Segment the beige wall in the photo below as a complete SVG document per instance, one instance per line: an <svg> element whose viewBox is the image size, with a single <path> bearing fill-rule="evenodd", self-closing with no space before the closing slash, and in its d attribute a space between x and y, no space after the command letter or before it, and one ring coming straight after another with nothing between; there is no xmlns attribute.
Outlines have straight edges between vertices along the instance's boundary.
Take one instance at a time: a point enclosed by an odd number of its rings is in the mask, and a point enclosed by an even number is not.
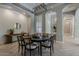
<svg viewBox="0 0 79 59"><path fill-rule="evenodd" d="M64 33L70 34L73 35L72 32L73 34L74 28L74 15L65 15L64 18Z"/></svg>
<svg viewBox="0 0 79 59"><path fill-rule="evenodd" d="M32 33L32 20L30 16L28 17L27 26L27 31L28 33Z"/></svg>
<svg viewBox="0 0 79 59"><path fill-rule="evenodd" d="M69 21L66 20L64 24L64 32L67 33L71 34L72 30L72 23L69 19Z"/></svg>
<svg viewBox="0 0 79 59"><path fill-rule="evenodd" d="M31 29L27 27L31 26L32 25L28 25L31 23L29 19L31 19L29 17L19 13L19 12L14 11L3 8L0 8L0 42L1 44L4 43L5 39L3 37L4 33L5 34L8 29L13 28L14 28L14 24L17 23L21 24L21 29L20 30L16 30L15 28L15 33L25 31L23 32L28 32L28 29ZM14 37L13 41L17 40L15 39ZM28 22L28 20L29 20L29 21Z"/></svg>

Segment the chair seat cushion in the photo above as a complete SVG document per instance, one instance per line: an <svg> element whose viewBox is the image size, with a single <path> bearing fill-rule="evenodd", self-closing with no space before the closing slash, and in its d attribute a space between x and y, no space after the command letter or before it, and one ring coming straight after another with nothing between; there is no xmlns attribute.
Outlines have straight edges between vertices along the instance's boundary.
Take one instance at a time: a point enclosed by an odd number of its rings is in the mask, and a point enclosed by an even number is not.
<svg viewBox="0 0 79 59"><path fill-rule="evenodd" d="M41 46L48 48L52 47L51 46L51 42L45 42L41 44L43 45Z"/></svg>
<svg viewBox="0 0 79 59"><path fill-rule="evenodd" d="M26 49L31 50L29 49L33 50L37 48L39 46L35 44L28 45L30 44L26 45Z"/></svg>

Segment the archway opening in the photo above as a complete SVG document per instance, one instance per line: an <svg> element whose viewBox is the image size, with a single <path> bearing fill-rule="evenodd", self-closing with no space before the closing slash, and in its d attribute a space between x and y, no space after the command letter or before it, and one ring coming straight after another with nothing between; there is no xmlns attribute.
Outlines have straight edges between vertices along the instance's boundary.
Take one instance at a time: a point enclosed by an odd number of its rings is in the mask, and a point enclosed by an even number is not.
<svg viewBox="0 0 79 59"><path fill-rule="evenodd" d="M64 25L63 23L64 27L64 42L68 41L72 42L70 41L74 41L71 39L74 39L74 24L75 16L75 12L77 8L76 4L70 4L66 6L63 8L63 15Z"/></svg>

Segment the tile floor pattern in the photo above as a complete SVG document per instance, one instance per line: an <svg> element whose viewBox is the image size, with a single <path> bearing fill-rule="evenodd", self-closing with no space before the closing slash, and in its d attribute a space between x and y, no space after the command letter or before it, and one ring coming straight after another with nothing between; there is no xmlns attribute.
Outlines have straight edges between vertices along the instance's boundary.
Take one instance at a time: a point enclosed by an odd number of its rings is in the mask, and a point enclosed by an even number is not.
<svg viewBox="0 0 79 59"><path fill-rule="evenodd" d="M79 56L79 46L78 42L77 44L75 40L68 35L68 37L66 34L65 38L64 42L65 41L64 43L58 42L57 41L54 45L55 50L54 48L55 52L51 55L54 56ZM14 43L4 45L0 45L0 56L20 56L20 53L18 53L18 45L17 44L19 43L16 42ZM43 56L49 56L50 54L49 53L49 49L44 49L43 47ZM36 57L37 55L36 51L32 51L34 52L32 53L36 53ZM27 57L28 55L29 51L28 53L27 51ZM33 54L33 55L34 55L35 54Z"/></svg>

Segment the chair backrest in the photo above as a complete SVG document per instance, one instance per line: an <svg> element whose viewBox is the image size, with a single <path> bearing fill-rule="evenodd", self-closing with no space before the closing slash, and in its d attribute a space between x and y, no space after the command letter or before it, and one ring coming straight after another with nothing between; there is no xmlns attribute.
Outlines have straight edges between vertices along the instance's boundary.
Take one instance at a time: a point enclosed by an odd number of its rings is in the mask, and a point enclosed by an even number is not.
<svg viewBox="0 0 79 59"><path fill-rule="evenodd" d="M17 36L18 42L18 44L21 45L25 45L25 41L22 36L23 35L19 35Z"/></svg>
<svg viewBox="0 0 79 59"><path fill-rule="evenodd" d="M42 37L49 37L49 34L47 33L42 33Z"/></svg>
<svg viewBox="0 0 79 59"><path fill-rule="evenodd" d="M25 33L24 36L29 36L29 33Z"/></svg>
<svg viewBox="0 0 79 59"><path fill-rule="evenodd" d="M31 35L27 35L22 37L25 37L26 43L29 43L30 45L31 41Z"/></svg>
<svg viewBox="0 0 79 59"><path fill-rule="evenodd" d="M56 34L54 34L52 39L56 41Z"/></svg>
<svg viewBox="0 0 79 59"><path fill-rule="evenodd" d="M50 37L51 44L53 47L54 42L54 38L55 36L54 35Z"/></svg>
<svg viewBox="0 0 79 59"><path fill-rule="evenodd" d="M46 41L45 42L49 47L49 43L51 47L53 47L54 45L54 43L53 36L49 36L51 37Z"/></svg>
<svg viewBox="0 0 79 59"><path fill-rule="evenodd" d="M39 36L39 35L34 34L33 33L32 38L37 38L38 40Z"/></svg>

